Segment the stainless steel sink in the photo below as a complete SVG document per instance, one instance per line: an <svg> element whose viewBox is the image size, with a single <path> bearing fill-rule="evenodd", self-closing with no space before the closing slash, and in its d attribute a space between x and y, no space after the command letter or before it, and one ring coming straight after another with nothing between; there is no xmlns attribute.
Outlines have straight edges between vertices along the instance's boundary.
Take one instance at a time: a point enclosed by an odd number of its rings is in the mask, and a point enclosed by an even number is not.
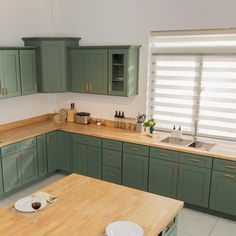
<svg viewBox="0 0 236 236"><path fill-rule="evenodd" d="M210 151L210 149L214 146L216 145L214 143L210 143L198 141L195 141L188 145L188 147L190 147L202 150L209 151Z"/></svg>
<svg viewBox="0 0 236 236"><path fill-rule="evenodd" d="M164 139L160 142L171 144L177 145L186 146L190 144L191 144L192 140L180 138L172 137L168 137Z"/></svg>

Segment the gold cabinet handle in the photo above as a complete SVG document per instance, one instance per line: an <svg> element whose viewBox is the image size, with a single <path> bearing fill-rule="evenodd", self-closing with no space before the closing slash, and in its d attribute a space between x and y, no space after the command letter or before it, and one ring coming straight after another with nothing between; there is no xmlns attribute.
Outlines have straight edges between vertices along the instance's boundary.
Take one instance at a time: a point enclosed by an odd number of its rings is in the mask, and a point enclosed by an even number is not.
<svg viewBox="0 0 236 236"><path fill-rule="evenodd" d="M163 156L168 156L170 154L165 153L161 153L158 155Z"/></svg>
<svg viewBox="0 0 236 236"><path fill-rule="evenodd" d="M226 165L225 164L225 168L229 169L234 170L236 169L236 166Z"/></svg>
<svg viewBox="0 0 236 236"><path fill-rule="evenodd" d="M235 178L235 176L230 174L224 174L224 177L231 178Z"/></svg>
<svg viewBox="0 0 236 236"><path fill-rule="evenodd" d="M92 91L92 84L90 82L89 87L89 91Z"/></svg>
<svg viewBox="0 0 236 236"><path fill-rule="evenodd" d="M115 147L117 145L113 144L106 144L111 147Z"/></svg>
<svg viewBox="0 0 236 236"><path fill-rule="evenodd" d="M107 172L106 174L111 177L116 177L116 175L111 172Z"/></svg>
<svg viewBox="0 0 236 236"><path fill-rule="evenodd" d="M200 161L201 160L195 159L190 159L192 162L199 163Z"/></svg>

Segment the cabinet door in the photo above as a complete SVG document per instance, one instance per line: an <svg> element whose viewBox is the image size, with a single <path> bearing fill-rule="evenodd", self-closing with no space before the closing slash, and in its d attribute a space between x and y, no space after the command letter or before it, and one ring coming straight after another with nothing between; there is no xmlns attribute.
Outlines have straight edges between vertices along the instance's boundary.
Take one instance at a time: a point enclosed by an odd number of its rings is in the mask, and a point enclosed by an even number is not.
<svg viewBox="0 0 236 236"><path fill-rule="evenodd" d="M20 153L16 153L14 154L2 157L3 176L4 189L6 193L10 191L13 190L21 185L21 178L20 165L20 161L19 159Z"/></svg>
<svg viewBox="0 0 236 236"><path fill-rule="evenodd" d="M57 140L57 132L52 132L47 134L47 150L48 168L48 172L50 173L56 171L58 168L58 154L57 149L58 151Z"/></svg>
<svg viewBox="0 0 236 236"><path fill-rule="evenodd" d="M236 175L234 174L223 172L217 171L213 171L212 178L211 187L211 191L209 208L217 211L233 215L236 215L236 206L235 202L236 196Z"/></svg>
<svg viewBox="0 0 236 236"><path fill-rule="evenodd" d="M16 50L6 50L4 52L3 50L3 55L4 75L4 81L6 92L5 97L20 96L21 94L20 77L19 62L19 58L18 51Z"/></svg>
<svg viewBox="0 0 236 236"><path fill-rule="evenodd" d="M20 59L20 65L21 83L21 87L22 95L25 95L37 93L37 86L36 67L36 62L35 51L33 50L21 50L19 51Z"/></svg>
<svg viewBox="0 0 236 236"><path fill-rule="evenodd" d="M32 149L27 149L21 152L21 170L22 182L23 184L31 182L36 179L38 178L37 158L37 149L35 148L30 148Z"/></svg>
<svg viewBox="0 0 236 236"><path fill-rule="evenodd" d="M87 175L94 178L101 179L101 160L102 158L101 153L101 149L100 147L90 146L88 144L87 149Z"/></svg>
<svg viewBox="0 0 236 236"><path fill-rule="evenodd" d="M3 98L5 93L4 88L5 88L4 79L3 63L3 54L1 50L0 52L0 98Z"/></svg>
<svg viewBox="0 0 236 236"><path fill-rule="evenodd" d="M46 141L46 135L41 135L37 137L37 149L38 165L38 169L39 177L44 176L47 174L47 158Z"/></svg>
<svg viewBox="0 0 236 236"><path fill-rule="evenodd" d="M172 198L176 198L177 191L178 173L178 163L167 161L151 158L150 157L149 174L149 190L150 192L158 194Z"/></svg>
<svg viewBox="0 0 236 236"><path fill-rule="evenodd" d="M209 169L181 164L179 166L179 170L178 189L177 198L184 201L184 202L199 206L206 207L208 207L209 198L210 184L211 174L211 170Z"/></svg>
<svg viewBox="0 0 236 236"><path fill-rule="evenodd" d="M65 55L65 51L64 42L60 41L43 41L42 44L42 63L43 85L43 92L62 92L66 91L66 71L65 64L66 66Z"/></svg>
<svg viewBox="0 0 236 236"><path fill-rule="evenodd" d="M2 163L0 159L0 196L3 192L3 185L2 172ZM1 158L1 154L0 156Z"/></svg>
<svg viewBox="0 0 236 236"><path fill-rule="evenodd" d="M87 149L85 144L75 143L73 143L73 155L72 153L73 159L73 163L72 167L74 173L75 172L83 175L87 175Z"/></svg>
<svg viewBox="0 0 236 236"><path fill-rule="evenodd" d="M107 94L107 50L102 49L99 49L95 50L89 50L88 63L88 73L89 91L90 93L101 94Z"/></svg>
<svg viewBox="0 0 236 236"><path fill-rule="evenodd" d="M123 185L130 187L136 188L142 190L147 191L147 187L148 169L148 157L146 156L141 156L134 154L123 153Z"/></svg>
<svg viewBox="0 0 236 236"><path fill-rule="evenodd" d="M127 80L128 72L127 74L128 60L128 49L109 49L108 54L109 54L108 59L108 70L109 90L109 94L114 95L123 96L127 96Z"/></svg>
<svg viewBox="0 0 236 236"><path fill-rule="evenodd" d="M75 50L71 50L71 68L72 88L72 92L88 92L89 87L88 82L88 50L77 49Z"/></svg>
<svg viewBox="0 0 236 236"><path fill-rule="evenodd" d="M70 149L71 151L70 144L71 144L70 139L70 133L62 132L57 132L57 140L58 158L58 167L60 170L67 171L67 172L71 171L71 160Z"/></svg>

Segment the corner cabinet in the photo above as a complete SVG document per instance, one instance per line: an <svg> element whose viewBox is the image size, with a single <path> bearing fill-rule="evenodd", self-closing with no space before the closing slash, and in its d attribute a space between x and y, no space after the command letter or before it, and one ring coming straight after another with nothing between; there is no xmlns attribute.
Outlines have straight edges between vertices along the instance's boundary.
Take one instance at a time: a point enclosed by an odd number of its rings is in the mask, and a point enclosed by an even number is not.
<svg viewBox="0 0 236 236"><path fill-rule="evenodd" d="M54 92L65 92L70 91L71 87L71 82L69 76L68 66L70 63L68 55L67 46L78 46L78 42L81 38L57 38L45 37L43 38L22 38L26 46L38 46L37 53L37 57L38 79L38 88L40 92L47 92L45 93Z"/></svg>
<svg viewBox="0 0 236 236"><path fill-rule="evenodd" d="M72 92L76 92L120 96L133 96L138 94L138 84L139 62L139 50L140 46L104 46L72 47L70 51L70 57L71 65L70 72L72 83Z"/></svg>

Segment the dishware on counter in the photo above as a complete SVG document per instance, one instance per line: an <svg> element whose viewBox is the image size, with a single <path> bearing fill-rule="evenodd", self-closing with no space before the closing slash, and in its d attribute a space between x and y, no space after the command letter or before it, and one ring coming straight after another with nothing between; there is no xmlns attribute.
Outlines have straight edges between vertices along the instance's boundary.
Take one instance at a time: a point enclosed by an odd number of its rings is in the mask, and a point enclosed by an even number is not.
<svg viewBox="0 0 236 236"><path fill-rule="evenodd" d="M46 199L39 195L31 195L33 196L28 196L20 199L15 202L14 206L16 210L22 212L27 213L31 213L42 209L46 207L47 206L47 202Z"/></svg>
<svg viewBox="0 0 236 236"><path fill-rule="evenodd" d="M142 227L135 223L130 221L117 221L110 224L106 227L106 234L109 236L142 236L144 235L144 231Z"/></svg>
<svg viewBox="0 0 236 236"><path fill-rule="evenodd" d="M84 112L80 112L76 113L76 122L79 124L89 124L90 118L90 113Z"/></svg>

